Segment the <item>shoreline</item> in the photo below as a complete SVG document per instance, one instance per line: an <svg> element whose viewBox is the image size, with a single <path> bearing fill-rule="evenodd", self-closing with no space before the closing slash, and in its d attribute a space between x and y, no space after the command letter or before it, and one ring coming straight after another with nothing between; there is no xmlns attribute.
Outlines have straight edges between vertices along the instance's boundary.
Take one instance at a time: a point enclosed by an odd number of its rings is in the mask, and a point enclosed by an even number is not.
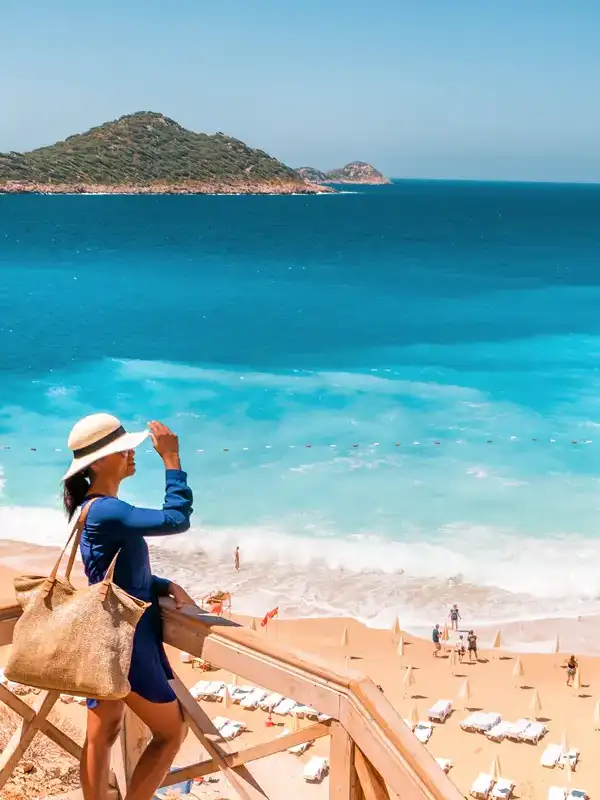
<svg viewBox="0 0 600 800"><path fill-rule="evenodd" d="M78 183L74 184L68 183L47 184L12 181L0 183L0 195L126 195L151 195L155 196L170 195L310 195L336 193L332 187L302 182L257 181L241 182L200 181L180 183L159 183L148 185L122 184L114 185Z"/></svg>
<svg viewBox="0 0 600 800"><path fill-rule="evenodd" d="M501 631L504 651L512 653L549 656L553 654L557 635L560 641L560 653L568 655L572 653L589 657L600 657L600 614L593 613L577 615L562 615L550 614L527 619L511 618L484 621L468 618L460 622L460 631L466 631L471 627L475 629L482 647L489 647L497 631ZM442 628L446 620L447 607L440 601L440 613L431 615L431 625L412 623L392 608L388 609L389 622L362 619L343 612L330 614L300 614L283 611L280 622L295 624L311 622L318 624L347 621L363 626L366 630L381 633L389 630L398 614L403 631L425 643L429 643L432 626L438 622ZM0 538L0 569L14 573L20 571L44 575L51 568L60 551L60 547ZM245 569L243 564L241 573L230 572L229 582L221 575L214 583L221 589L232 592L235 613L248 618L261 618L263 611L257 612L242 601L236 604L236 582ZM151 560L159 566L158 574L169 572L166 560L187 560L185 555L151 548ZM282 606L281 595L274 589L263 598L261 608ZM172 578L190 590L193 596L200 597L203 592L194 591L186 580L186 575L176 567L171 569ZM76 561L74 574L78 582L85 581L80 562ZM210 570L210 559L205 567Z"/></svg>

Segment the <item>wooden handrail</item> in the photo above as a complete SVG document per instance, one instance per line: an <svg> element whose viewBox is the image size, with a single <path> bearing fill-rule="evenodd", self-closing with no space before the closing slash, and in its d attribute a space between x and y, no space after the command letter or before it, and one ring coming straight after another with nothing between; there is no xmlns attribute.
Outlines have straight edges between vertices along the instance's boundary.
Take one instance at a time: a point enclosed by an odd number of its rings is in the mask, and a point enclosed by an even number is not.
<svg viewBox="0 0 600 800"><path fill-rule="evenodd" d="M167 644L210 662L251 682L315 708L332 718L332 751L340 761L350 765L342 793L332 788L330 796L354 800L354 763L375 794L387 788L407 800L462 800L463 796L439 767L426 749L422 747L382 692L367 677L351 669L335 670L315 656L281 646L229 620L209 615L193 607L177 611L172 599L160 599L164 639ZM11 643L14 624L21 613L20 606L12 604L0 607L0 645ZM231 756L227 763L236 764L235 756ZM331 781L334 777L333 762Z"/></svg>

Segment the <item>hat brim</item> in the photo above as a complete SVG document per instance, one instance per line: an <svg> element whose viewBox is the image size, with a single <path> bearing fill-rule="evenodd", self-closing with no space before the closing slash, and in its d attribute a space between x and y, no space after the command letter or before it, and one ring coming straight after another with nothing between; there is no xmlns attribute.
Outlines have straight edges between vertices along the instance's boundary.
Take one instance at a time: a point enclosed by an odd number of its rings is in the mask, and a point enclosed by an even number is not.
<svg viewBox="0 0 600 800"><path fill-rule="evenodd" d="M149 435L149 431L126 433L114 441L94 452L80 458L74 458L69 468L61 480L64 481L81 471L105 456L134 449L140 445Z"/></svg>

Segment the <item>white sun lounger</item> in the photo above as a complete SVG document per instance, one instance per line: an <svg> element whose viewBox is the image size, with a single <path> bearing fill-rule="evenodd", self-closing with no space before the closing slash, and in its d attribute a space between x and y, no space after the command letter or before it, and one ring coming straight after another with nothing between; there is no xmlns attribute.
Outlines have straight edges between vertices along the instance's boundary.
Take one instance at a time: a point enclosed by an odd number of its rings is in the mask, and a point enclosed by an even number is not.
<svg viewBox="0 0 600 800"><path fill-rule="evenodd" d="M431 722L420 721L416 726L413 732L416 737L422 744L426 744L431 737L433 730L433 726Z"/></svg>
<svg viewBox="0 0 600 800"><path fill-rule="evenodd" d="M428 710L428 719L438 721L443 723L452 711L452 701L443 699L438 701Z"/></svg>
<svg viewBox="0 0 600 800"><path fill-rule="evenodd" d="M71 695L62 693L61 695L60 693L60 701L65 704L70 704L74 702L74 697Z"/></svg>
<svg viewBox="0 0 600 800"><path fill-rule="evenodd" d="M306 751L314 742L310 741L306 742L288 748L288 752L294 755L298 756L304 754Z"/></svg>
<svg viewBox="0 0 600 800"><path fill-rule="evenodd" d="M226 740L230 740L242 733L246 726L242 722L229 720L227 724L220 728L219 731L220 735Z"/></svg>
<svg viewBox="0 0 600 800"><path fill-rule="evenodd" d="M284 716L290 714L291 712L297 705L296 701L290 698L283 698L273 709L273 713Z"/></svg>
<svg viewBox="0 0 600 800"><path fill-rule="evenodd" d="M577 748L572 748L568 754L564 754L560 755L557 763L560 768L564 768L569 760L573 771L577 765L580 756L580 752Z"/></svg>
<svg viewBox="0 0 600 800"><path fill-rule="evenodd" d="M231 721L228 717L218 716L211 720L216 729L220 732L222 728L231 723Z"/></svg>
<svg viewBox="0 0 600 800"><path fill-rule="evenodd" d="M521 741L522 736L532 723L530 719L521 718L516 721L506 733L506 737L512 740Z"/></svg>
<svg viewBox="0 0 600 800"><path fill-rule="evenodd" d="M200 699L215 701L221 697L225 686L224 682L218 681L210 682L208 686L200 696Z"/></svg>
<svg viewBox="0 0 600 800"><path fill-rule="evenodd" d="M190 693L194 699L198 700L202 697L211 684L213 682L203 680L198 682L190 688Z"/></svg>
<svg viewBox="0 0 600 800"><path fill-rule="evenodd" d="M485 731L485 735L491 740L497 742L501 742L506 736L511 729L514 724L506 721L501 721L489 730Z"/></svg>
<svg viewBox="0 0 600 800"><path fill-rule="evenodd" d="M266 698L269 693L267 690L257 688L246 695L240 702L241 707L252 710L258 708L259 703Z"/></svg>
<svg viewBox="0 0 600 800"><path fill-rule="evenodd" d="M521 735L519 739L537 745L539 741L547 732L547 728L543 723L537 722L532 722Z"/></svg>
<svg viewBox="0 0 600 800"><path fill-rule="evenodd" d="M474 797L479 798L488 798L493 786L494 782L492 777L481 772L474 782L470 790L470 794Z"/></svg>
<svg viewBox="0 0 600 800"><path fill-rule="evenodd" d="M561 746L557 744L549 744L544 751L541 757L540 762L541 766L552 769L556 766L561 756Z"/></svg>
<svg viewBox="0 0 600 800"><path fill-rule="evenodd" d="M566 790L561 787L551 786L548 790L547 800L566 800Z"/></svg>
<svg viewBox="0 0 600 800"><path fill-rule="evenodd" d="M469 731L473 731L484 732L490 730L502 721L500 715L494 712L475 712L460 723L460 727L464 730Z"/></svg>
<svg viewBox="0 0 600 800"><path fill-rule="evenodd" d="M284 699L282 695L277 693L270 693L262 702L258 703L260 708L265 711L272 711L276 705L277 705Z"/></svg>
<svg viewBox="0 0 600 800"><path fill-rule="evenodd" d="M582 790L574 789L570 791L567 800L587 800L588 796L586 792Z"/></svg>
<svg viewBox="0 0 600 800"><path fill-rule="evenodd" d="M321 757L313 757L306 765L303 771L304 780L308 782L321 782L327 773L328 772L329 764L327 758Z"/></svg>
<svg viewBox="0 0 600 800"><path fill-rule="evenodd" d="M298 705L295 709L295 714L300 718L304 717L318 719L319 713L315 708L305 705Z"/></svg>
<svg viewBox="0 0 600 800"><path fill-rule="evenodd" d="M450 759L436 757L436 761L439 767L447 774L452 767L454 765Z"/></svg>
<svg viewBox="0 0 600 800"><path fill-rule="evenodd" d="M515 788L515 783L509 779L503 778L499 778L495 784L492 791L492 797L501 800L510 800Z"/></svg>

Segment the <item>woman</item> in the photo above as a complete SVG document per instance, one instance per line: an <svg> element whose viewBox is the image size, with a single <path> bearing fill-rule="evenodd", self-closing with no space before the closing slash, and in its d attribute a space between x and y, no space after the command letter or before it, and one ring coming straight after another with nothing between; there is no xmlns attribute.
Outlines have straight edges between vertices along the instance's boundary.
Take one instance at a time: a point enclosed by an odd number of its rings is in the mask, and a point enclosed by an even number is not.
<svg viewBox="0 0 600 800"><path fill-rule="evenodd" d="M577 661L574 655L571 655L567 663L566 668L567 674L566 685L570 687L573 683L576 673L578 665Z"/></svg>
<svg viewBox="0 0 600 800"><path fill-rule="evenodd" d="M134 448L148 436L148 432L126 433L119 420L109 414L94 414L79 421L70 433L68 445L73 452L73 461L64 478L64 504L69 519L92 499L82 535L80 549L89 585L101 582L111 561L119 550L114 579L116 584L132 595L152 604L140 619L135 633L130 673L131 692L123 701L87 700L87 729L81 765L81 783L85 800L105 800L108 789L110 751L119 734L126 705L149 727L153 738L134 770L127 800L151 800L166 774L185 736L186 730L180 708L169 682L173 675L164 650L158 597L171 595L178 608L194 602L184 589L168 580L151 575L148 547L143 537L175 534L189 530L193 491L188 487L186 473L181 470L177 436L159 422L148 422L149 433L156 452L161 456L166 472L166 492L162 511L133 507L117 498L121 481L135 473Z"/></svg>

